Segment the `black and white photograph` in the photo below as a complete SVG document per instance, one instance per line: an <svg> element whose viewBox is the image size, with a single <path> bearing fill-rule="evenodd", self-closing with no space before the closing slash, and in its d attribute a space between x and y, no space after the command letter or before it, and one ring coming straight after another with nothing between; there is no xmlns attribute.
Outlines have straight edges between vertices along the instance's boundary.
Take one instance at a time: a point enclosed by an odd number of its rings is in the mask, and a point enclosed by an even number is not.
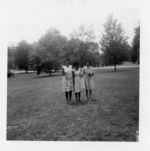
<svg viewBox="0 0 150 151"><path fill-rule="evenodd" d="M82 143L104 143L109 147L106 143L133 143L138 145L143 139L145 133L143 133L144 125L148 127L144 120L148 118L147 113L148 106L144 107L144 100L147 101L149 77L148 74L148 63L143 65L144 60L148 58L144 57L143 52L148 54L148 49L142 47L146 45L148 40L146 39L148 26L144 26L142 20L142 12L144 7L138 7L141 3L121 1L122 3L117 0L112 1L84 0L12 0L7 3L8 16L7 21L7 35L5 55L0 57L6 59L6 67L3 65L6 82L6 86L5 103L2 108L5 113L6 119L1 115L5 122L1 121L6 135L0 134L5 143L22 143L59 143ZM144 82L148 84L145 87Z"/></svg>
<svg viewBox="0 0 150 151"><path fill-rule="evenodd" d="M8 47L8 64L7 107L7 140L70 141L138 141L139 133L139 94L140 44L140 12L138 8L112 8L114 7L105 8L93 7L83 1L79 5L70 1L58 1L54 2L48 1L28 1L18 2L18 5L12 6L8 32L9 36Z"/></svg>

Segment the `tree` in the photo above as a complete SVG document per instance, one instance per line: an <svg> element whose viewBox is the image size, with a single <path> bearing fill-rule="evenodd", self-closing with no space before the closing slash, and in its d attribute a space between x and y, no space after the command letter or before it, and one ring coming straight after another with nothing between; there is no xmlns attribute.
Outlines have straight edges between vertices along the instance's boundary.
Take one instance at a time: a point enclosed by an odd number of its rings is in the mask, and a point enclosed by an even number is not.
<svg viewBox="0 0 150 151"><path fill-rule="evenodd" d="M71 62L71 65L76 59L77 61L78 56L78 52L80 43L80 40L75 38L71 38L66 44L62 52L63 52L62 55L63 53L62 58L62 60L65 60L65 58L69 58Z"/></svg>
<svg viewBox="0 0 150 151"><path fill-rule="evenodd" d="M93 66L99 65L99 61L97 61L97 56L99 56L98 47L98 45L95 41L94 43L95 38L94 31L92 28L92 26L86 28L84 25L81 25L78 30L73 32L71 35L71 40L69 42L68 48L68 52L72 52L70 51L72 50L73 57L71 55L71 53L69 53L70 55L73 59L70 60L75 60L79 61L81 66L83 66L85 65L87 61L91 61Z"/></svg>
<svg viewBox="0 0 150 151"><path fill-rule="evenodd" d="M114 65L114 69L115 71L117 70L116 67L117 64L120 64L127 59L127 51L128 51L130 46L128 45L127 40L128 38L124 35L125 33L120 22L119 24L116 19L113 18L113 15L109 15L107 19L105 24L104 25L104 32L102 36L102 38L100 42L101 46L101 49L103 53L104 61L105 65Z"/></svg>
<svg viewBox="0 0 150 151"><path fill-rule="evenodd" d="M38 75L40 72L39 68L40 69L41 62L40 47L38 43L39 42L34 42L36 43L32 43L31 47L32 45L32 50L29 56L30 67L35 71L38 71Z"/></svg>
<svg viewBox="0 0 150 151"><path fill-rule="evenodd" d="M62 60L63 50L65 46L67 41L66 37L62 36L58 30L54 29L50 29L44 36L42 36L38 42L39 43L35 46L36 48L34 49L36 49L34 54L32 58L35 66L38 71L38 73L39 75L42 71L50 74L51 76L52 72L52 71L56 71L56 70L60 69L61 64Z"/></svg>
<svg viewBox="0 0 150 151"><path fill-rule="evenodd" d="M77 39L81 40L79 41L89 42L94 40L95 38L94 31L92 26L90 26L86 28L84 25L85 24L82 24L80 25L78 30L73 32L72 34L71 32L71 37Z"/></svg>
<svg viewBox="0 0 150 151"><path fill-rule="evenodd" d="M131 56L132 62L138 62L139 65L139 56L140 42L140 27L139 25L136 29L135 27L135 35L133 39L132 45L132 49Z"/></svg>
<svg viewBox="0 0 150 151"><path fill-rule="evenodd" d="M19 69L22 69L26 71L27 74L29 67L29 56L31 49L31 45L29 44L24 40L20 42L16 48L16 50L14 58L15 65L17 65Z"/></svg>

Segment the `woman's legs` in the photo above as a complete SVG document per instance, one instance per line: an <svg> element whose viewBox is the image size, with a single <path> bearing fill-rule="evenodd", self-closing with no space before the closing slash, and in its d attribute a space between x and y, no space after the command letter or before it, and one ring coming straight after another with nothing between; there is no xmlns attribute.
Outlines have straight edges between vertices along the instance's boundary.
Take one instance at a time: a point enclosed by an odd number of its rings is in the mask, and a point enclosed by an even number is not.
<svg viewBox="0 0 150 151"><path fill-rule="evenodd" d="M72 97L72 91L69 91L69 101L71 101Z"/></svg>
<svg viewBox="0 0 150 151"><path fill-rule="evenodd" d="M79 92L78 95L78 99L80 103L80 101L81 93Z"/></svg>
<svg viewBox="0 0 150 151"><path fill-rule="evenodd" d="M78 103L78 93L75 92L76 103L77 101Z"/></svg>
<svg viewBox="0 0 150 151"><path fill-rule="evenodd" d="M88 93L88 89L86 89L86 93L87 101L89 100Z"/></svg>
<svg viewBox="0 0 150 151"><path fill-rule="evenodd" d="M69 100L69 92L66 91L65 94L67 103Z"/></svg>
<svg viewBox="0 0 150 151"><path fill-rule="evenodd" d="M76 100L76 102L80 102L81 100L80 101L81 93L80 92L76 92L75 94Z"/></svg>
<svg viewBox="0 0 150 151"><path fill-rule="evenodd" d="M90 97L90 101L91 101L92 89L89 90Z"/></svg>
<svg viewBox="0 0 150 151"><path fill-rule="evenodd" d="M92 90L93 89L88 89L90 90L86 89L86 94L87 100L90 100L91 102Z"/></svg>

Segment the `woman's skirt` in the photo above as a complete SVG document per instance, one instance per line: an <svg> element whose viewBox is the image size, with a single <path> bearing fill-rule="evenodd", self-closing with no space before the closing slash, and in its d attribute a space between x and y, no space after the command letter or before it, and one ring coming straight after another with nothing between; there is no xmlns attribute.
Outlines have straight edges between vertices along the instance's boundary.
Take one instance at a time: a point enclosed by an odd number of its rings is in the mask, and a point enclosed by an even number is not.
<svg viewBox="0 0 150 151"><path fill-rule="evenodd" d="M72 79L67 79L64 77L62 77L62 91L68 92L73 90L73 83Z"/></svg>
<svg viewBox="0 0 150 151"><path fill-rule="evenodd" d="M85 85L85 89L90 90L94 89L94 86L93 77L88 78L90 77L85 77L84 80Z"/></svg>
<svg viewBox="0 0 150 151"><path fill-rule="evenodd" d="M79 77L76 77L75 80L75 85L74 89L75 93L81 92L85 87L84 83L84 79Z"/></svg>

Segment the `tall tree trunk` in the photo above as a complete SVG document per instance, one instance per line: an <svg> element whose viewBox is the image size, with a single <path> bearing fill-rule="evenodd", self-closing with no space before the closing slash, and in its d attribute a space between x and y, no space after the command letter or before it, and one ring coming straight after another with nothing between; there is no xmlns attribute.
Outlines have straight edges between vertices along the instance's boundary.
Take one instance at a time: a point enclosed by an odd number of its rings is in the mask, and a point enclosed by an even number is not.
<svg viewBox="0 0 150 151"><path fill-rule="evenodd" d="M117 71L116 64L114 64L114 71Z"/></svg>

